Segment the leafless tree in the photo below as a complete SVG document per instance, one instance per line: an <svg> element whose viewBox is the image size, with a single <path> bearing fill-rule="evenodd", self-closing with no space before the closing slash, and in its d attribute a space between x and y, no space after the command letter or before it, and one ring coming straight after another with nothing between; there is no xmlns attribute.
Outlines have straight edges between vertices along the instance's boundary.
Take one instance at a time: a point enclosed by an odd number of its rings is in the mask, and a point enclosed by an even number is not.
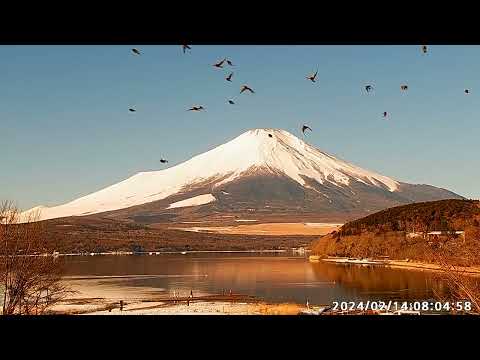
<svg viewBox="0 0 480 360"><path fill-rule="evenodd" d="M448 235L448 239L439 245L431 249L431 256L434 262L440 265L440 271L436 276L446 288L444 293L435 292L436 297L444 301L469 301L473 307L471 313L480 314L480 276L469 273L468 269L473 266L478 265L480 258L480 238L471 238L466 242L453 233Z"/></svg>
<svg viewBox="0 0 480 360"><path fill-rule="evenodd" d="M12 202L3 202L0 206L0 278L3 301L3 315L24 314L44 314L48 308L64 298L70 292L62 280L63 263L60 259L45 253L45 240L47 235L44 225L40 222L34 220L39 220L39 213L33 213L29 215L22 215Z"/></svg>

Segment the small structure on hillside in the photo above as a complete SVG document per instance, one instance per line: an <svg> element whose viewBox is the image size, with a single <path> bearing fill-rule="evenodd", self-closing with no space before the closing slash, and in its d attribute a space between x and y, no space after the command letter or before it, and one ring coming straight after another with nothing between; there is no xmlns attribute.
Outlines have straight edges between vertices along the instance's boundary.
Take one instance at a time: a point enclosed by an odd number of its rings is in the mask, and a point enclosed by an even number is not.
<svg viewBox="0 0 480 360"><path fill-rule="evenodd" d="M458 237L463 239L464 242L465 240L465 232L463 231L431 231L426 234L427 241L428 240L439 240L442 238L451 237L452 235L456 238Z"/></svg>
<svg viewBox="0 0 480 360"><path fill-rule="evenodd" d="M422 232L413 232L415 231L406 233L406 237L411 239L414 238L422 238L428 240L439 240L443 238L453 237L458 238L456 237L462 238L464 242L465 240L465 231L430 231L426 233Z"/></svg>
<svg viewBox="0 0 480 360"><path fill-rule="evenodd" d="M406 237L409 238L425 238L424 233L418 232L410 232L406 234Z"/></svg>

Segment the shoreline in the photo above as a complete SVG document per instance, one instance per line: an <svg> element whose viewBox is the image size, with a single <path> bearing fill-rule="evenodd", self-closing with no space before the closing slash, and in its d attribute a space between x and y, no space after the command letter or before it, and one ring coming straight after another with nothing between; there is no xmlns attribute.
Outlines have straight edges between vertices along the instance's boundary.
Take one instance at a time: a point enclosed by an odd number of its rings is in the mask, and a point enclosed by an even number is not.
<svg viewBox="0 0 480 360"><path fill-rule="evenodd" d="M193 290L193 297L188 289L180 288L174 291L161 288L126 286L112 286L111 279L103 277L99 278L95 277L90 279L73 279L69 278L63 279L72 292L65 298L50 309L49 314L76 315L194 315L198 314L207 315L298 315L306 306L294 303L281 303L269 302L261 298L241 293L219 294L209 293L198 290ZM123 304L123 311L119 310L121 300Z"/></svg>
<svg viewBox="0 0 480 360"><path fill-rule="evenodd" d="M295 304L270 304L262 302L252 303L241 301L236 302L226 301L191 301L188 306L185 301L174 304L152 303L147 306L138 306L139 303L127 305L122 312L119 308L111 309L99 310L82 314L87 315L177 315L270 315L298 315L301 311L301 307Z"/></svg>
<svg viewBox="0 0 480 360"><path fill-rule="evenodd" d="M67 256L110 256L114 255L121 256L126 256L133 255L138 256L145 255L149 256L158 255L166 255L170 254L185 255L197 253L284 253L291 252L296 253L293 251L294 247L289 249L277 249L255 250L200 250L178 251L150 251L138 252L124 251L102 252L94 253L96 252L74 253L49 253L29 255L15 255L18 257L46 257L50 256L54 257Z"/></svg>
<svg viewBox="0 0 480 360"><path fill-rule="evenodd" d="M382 266L392 268L400 268L408 270L419 270L426 271L439 272L443 271L442 266L437 264L403 260L379 260L384 263L375 264L372 266ZM329 257L325 258L320 258L317 260L308 260L312 262L321 261L328 262L338 264L361 265L366 265L364 264L356 264L352 262L344 262L348 258L338 257ZM471 276L480 276L480 266L464 267L460 266L456 266L455 271L461 272Z"/></svg>
<svg viewBox="0 0 480 360"><path fill-rule="evenodd" d="M187 296L175 298L129 297L122 297L124 307L120 310L120 299L114 297L110 298L102 297L74 297L66 299L51 308L50 314L73 315L299 315L306 307L293 303L269 303L253 297L239 294L228 295L209 295L203 294L192 298Z"/></svg>
<svg viewBox="0 0 480 360"><path fill-rule="evenodd" d="M391 260L386 266L393 268L405 268L411 270L423 270L430 271L439 272L443 271L442 266L437 264L433 264L420 262L409 262L402 260ZM454 271L462 272L469 275L474 276L480 276L480 267L476 266L468 267L456 266Z"/></svg>

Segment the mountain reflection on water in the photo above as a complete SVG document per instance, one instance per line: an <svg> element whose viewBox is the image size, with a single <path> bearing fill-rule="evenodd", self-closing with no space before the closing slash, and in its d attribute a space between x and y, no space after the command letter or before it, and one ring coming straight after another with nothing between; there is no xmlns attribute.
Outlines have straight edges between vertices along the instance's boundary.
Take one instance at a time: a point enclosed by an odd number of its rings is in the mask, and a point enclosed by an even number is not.
<svg viewBox="0 0 480 360"><path fill-rule="evenodd" d="M191 253L185 255L170 254L146 256L104 256L70 257L66 259L67 276L78 278L92 278L99 284L115 287L157 289L156 293L165 294L174 290L187 292L191 290L217 294L226 291L251 295L273 302L290 302L305 303L307 298L310 303L329 304L333 301L384 300L422 300L434 298L432 288L442 293L442 287L434 277L433 273L411 270L336 264L321 262L311 263L304 257L289 256L285 254Z"/></svg>

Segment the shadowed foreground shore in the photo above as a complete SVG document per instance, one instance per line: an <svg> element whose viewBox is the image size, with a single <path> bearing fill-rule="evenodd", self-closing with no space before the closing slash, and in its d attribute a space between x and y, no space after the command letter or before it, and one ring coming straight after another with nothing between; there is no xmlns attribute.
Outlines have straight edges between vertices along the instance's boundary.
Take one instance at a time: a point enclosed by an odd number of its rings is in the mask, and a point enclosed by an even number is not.
<svg viewBox="0 0 480 360"><path fill-rule="evenodd" d="M119 301L115 301L103 298L74 298L68 299L57 305L51 310L51 314L78 315L298 315L303 309L301 305L288 303L284 304L269 304L247 295L234 294L230 295L215 295L199 296L191 298L187 297L176 298L152 299L132 299L125 301L121 306Z"/></svg>

